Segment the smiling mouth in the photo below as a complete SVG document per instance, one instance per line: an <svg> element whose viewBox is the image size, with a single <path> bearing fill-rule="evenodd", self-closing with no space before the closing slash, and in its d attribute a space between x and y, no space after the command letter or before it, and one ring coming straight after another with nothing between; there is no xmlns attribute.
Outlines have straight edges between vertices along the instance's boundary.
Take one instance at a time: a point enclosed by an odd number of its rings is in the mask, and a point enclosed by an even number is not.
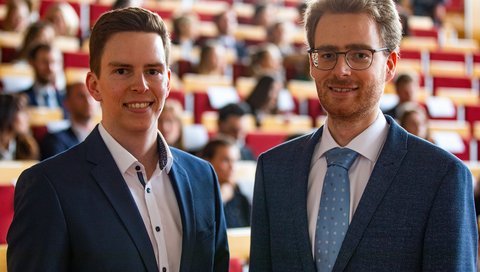
<svg viewBox="0 0 480 272"><path fill-rule="evenodd" d="M335 92L341 93L345 93L354 91L358 89L357 87L351 88L345 88L333 87L329 87L329 89Z"/></svg>
<svg viewBox="0 0 480 272"><path fill-rule="evenodd" d="M139 102L135 103L126 103L125 106L130 109L143 109L148 107L153 103L147 102Z"/></svg>

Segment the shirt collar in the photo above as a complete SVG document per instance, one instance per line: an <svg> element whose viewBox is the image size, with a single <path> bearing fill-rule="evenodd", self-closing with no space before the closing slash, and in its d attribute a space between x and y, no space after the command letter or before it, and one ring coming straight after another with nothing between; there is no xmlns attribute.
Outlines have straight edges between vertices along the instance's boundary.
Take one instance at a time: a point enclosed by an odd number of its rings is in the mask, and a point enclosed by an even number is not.
<svg viewBox="0 0 480 272"><path fill-rule="evenodd" d="M376 119L370 126L348 143L345 147L353 150L374 163L378 157L388 134L388 123L387 123L384 115L379 111ZM324 125L317 159L318 158L322 157L327 151L335 147L340 147L333 138L328 129L327 120L326 120Z"/></svg>
<svg viewBox="0 0 480 272"><path fill-rule="evenodd" d="M101 136L107 147L111 153L119 169L122 174L126 173L132 164L139 162L133 155L117 142L106 130L100 122L98 127ZM166 158L159 158L160 167L163 171L162 165L168 174L170 170L173 163L173 156L165 140L159 131L158 133L157 141L158 145L158 154L162 154L161 148L164 148L166 152Z"/></svg>

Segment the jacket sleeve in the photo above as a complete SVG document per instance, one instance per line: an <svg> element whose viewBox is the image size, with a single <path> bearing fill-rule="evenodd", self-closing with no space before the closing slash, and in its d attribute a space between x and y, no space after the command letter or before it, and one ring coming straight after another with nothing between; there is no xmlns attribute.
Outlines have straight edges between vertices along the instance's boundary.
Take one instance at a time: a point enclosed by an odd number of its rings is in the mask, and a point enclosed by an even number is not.
<svg viewBox="0 0 480 272"><path fill-rule="evenodd" d="M263 176L263 158L261 155L257 164L255 179L253 202L252 208L251 231L250 262L249 268L251 272L262 271L272 271L271 259L270 236L270 226L268 214L267 202L265 192L265 186Z"/></svg>
<svg viewBox="0 0 480 272"><path fill-rule="evenodd" d="M478 234L473 196L472 181L472 177L468 169L464 165L459 162L455 162L449 169L444 177L433 202L427 223L423 248L423 271L476 271Z"/></svg>
<svg viewBox="0 0 480 272"><path fill-rule="evenodd" d="M14 217L7 236L8 247L7 252L7 263L8 271L13 272L44 271L68 271L69 249L69 244L66 224L64 218L63 211L55 190L48 178L41 173L37 170L30 169L21 174L16 186L14 201Z"/></svg>

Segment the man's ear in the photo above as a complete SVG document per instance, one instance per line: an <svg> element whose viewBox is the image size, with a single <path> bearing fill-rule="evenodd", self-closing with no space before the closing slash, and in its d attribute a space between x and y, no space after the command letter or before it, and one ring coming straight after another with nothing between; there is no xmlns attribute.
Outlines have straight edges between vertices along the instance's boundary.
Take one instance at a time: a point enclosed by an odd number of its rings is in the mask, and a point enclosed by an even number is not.
<svg viewBox="0 0 480 272"><path fill-rule="evenodd" d="M101 92L99 91L98 86L98 79L94 72L91 72L91 71L87 73L86 81L86 85L91 96L97 101L101 102L102 100Z"/></svg>
<svg viewBox="0 0 480 272"><path fill-rule="evenodd" d="M386 65L385 82L388 82L394 78L396 70L397 61L399 57L397 52L395 51L394 51L389 54Z"/></svg>
<svg viewBox="0 0 480 272"><path fill-rule="evenodd" d="M171 71L172 70L168 69L167 74L167 90L165 98L167 98L169 95L171 88Z"/></svg>

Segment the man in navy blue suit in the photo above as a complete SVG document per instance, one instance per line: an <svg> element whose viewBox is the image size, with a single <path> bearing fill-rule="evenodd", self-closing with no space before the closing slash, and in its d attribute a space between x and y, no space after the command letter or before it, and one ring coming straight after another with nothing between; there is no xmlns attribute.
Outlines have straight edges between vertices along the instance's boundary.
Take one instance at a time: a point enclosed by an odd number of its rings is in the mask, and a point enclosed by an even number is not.
<svg viewBox="0 0 480 272"><path fill-rule="evenodd" d="M396 124L392 118L381 113L379 103L386 82L394 77L402 31L395 5L392 0L316 0L309 3L305 17L305 23L310 61L310 73L315 82L318 97L328 116L324 125L314 132L281 145L261 155L258 160L253 202L251 240L250 271L476 271L477 247L477 229L473 199L471 174L466 166L454 156L432 144L408 133ZM352 164L341 179L347 186L339 187L340 176L325 173L340 173L339 167L331 166L331 153L339 150L353 154Z"/></svg>
<svg viewBox="0 0 480 272"><path fill-rule="evenodd" d="M90 40L90 69L85 81L90 93L102 106L102 120L84 142L61 154L38 164L22 173L17 183L14 202L15 215L8 233L7 263L9 271L183 271L228 271L229 256L224 215L216 176L210 164L177 149L168 147L157 127L158 118L169 93L170 71L168 67L170 41L165 24L157 14L140 8L127 8L104 13L93 28Z"/></svg>
<svg viewBox="0 0 480 272"><path fill-rule="evenodd" d="M61 52L56 48L49 44L38 44L31 49L28 56L29 63L34 73L34 82L32 86L26 90L20 91L29 97L29 105L34 106L39 106L53 108L62 108L63 104L63 90L59 90L57 87L57 77L59 73L62 73L61 60Z"/></svg>
<svg viewBox="0 0 480 272"><path fill-rule="evenodd" d="M96 103L92 96L89 93L85 83L81 82L75 82L67 85L65 98L63 103L68 113L70 121L70 126L65 129L47 134L42 141L40 145L41 156L42 160L67 150L81 142L88 136L95 126L94 117L96 107Z"/></svg>

